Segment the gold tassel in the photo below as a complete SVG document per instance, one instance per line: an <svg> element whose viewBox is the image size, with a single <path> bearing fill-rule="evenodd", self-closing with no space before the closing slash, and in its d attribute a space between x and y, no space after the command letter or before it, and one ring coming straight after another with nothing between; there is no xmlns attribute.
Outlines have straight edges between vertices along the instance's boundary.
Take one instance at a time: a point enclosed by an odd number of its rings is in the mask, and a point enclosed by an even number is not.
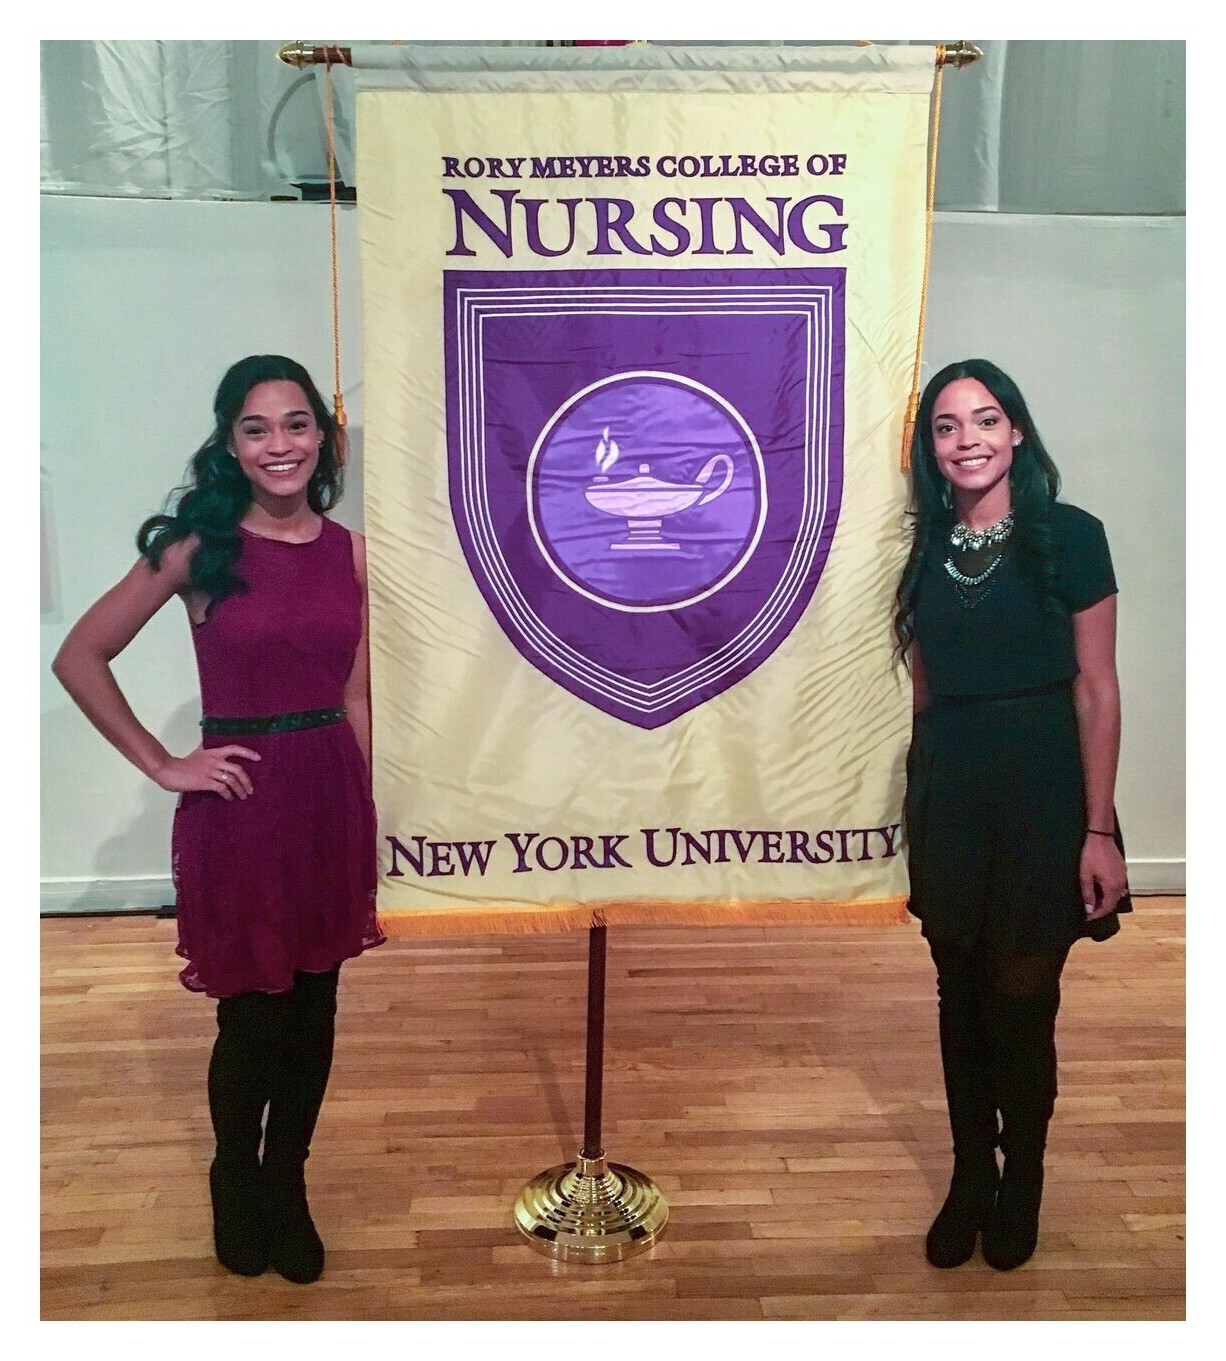
<svg viewBox="0 0 1226 1361"><path fill-rule="evenodd" d="M349 443L347 431L347 418L344 407L343 395L338 389L334 395L335 442L335 454L337 466L342 468L348 463Z"/></svg>
<svg viewBox="0 0 1226 1361"><path fill-rule="evenodd" d="M919 397L918 392L913 388L909 398L905 417L901 457L901 467L903 471L909 471L912 463L912 448L917 420Z"/></svg>

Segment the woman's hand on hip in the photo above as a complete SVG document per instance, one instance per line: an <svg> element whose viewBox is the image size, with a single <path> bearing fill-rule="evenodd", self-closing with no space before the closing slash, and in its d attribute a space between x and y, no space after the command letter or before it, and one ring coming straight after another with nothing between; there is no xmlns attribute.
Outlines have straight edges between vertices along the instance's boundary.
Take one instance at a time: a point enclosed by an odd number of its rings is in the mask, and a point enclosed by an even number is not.
<svg viewBox="0 0 1226 1361"><path fill-rule="evenodd" d="M253 785L248 770L238 762L242 760L260 761L258 752L236 745L206 748L201 745L185 757L170 757L158 770L154 778L162 789L178 793L197 791L215 793L229 801L234 798L245 799L253 793Z"/></svg>

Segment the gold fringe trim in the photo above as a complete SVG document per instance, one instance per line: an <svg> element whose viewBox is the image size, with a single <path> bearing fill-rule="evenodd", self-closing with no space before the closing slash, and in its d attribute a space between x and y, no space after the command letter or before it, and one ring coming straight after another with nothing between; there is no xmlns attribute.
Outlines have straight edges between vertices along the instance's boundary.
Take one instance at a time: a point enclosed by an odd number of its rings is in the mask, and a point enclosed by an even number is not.
<svg viewBox="0 0 1226 1361"><path fill-rule="evenodd" d="M578 905L511 905L379 913L380 927L388 937L542 933L584 930L597 926L662 925L732 927L787 926L891 926L909 922L905 896L860 901L779 900L751 902L709 900L689 901L612 901Z"/></svg>

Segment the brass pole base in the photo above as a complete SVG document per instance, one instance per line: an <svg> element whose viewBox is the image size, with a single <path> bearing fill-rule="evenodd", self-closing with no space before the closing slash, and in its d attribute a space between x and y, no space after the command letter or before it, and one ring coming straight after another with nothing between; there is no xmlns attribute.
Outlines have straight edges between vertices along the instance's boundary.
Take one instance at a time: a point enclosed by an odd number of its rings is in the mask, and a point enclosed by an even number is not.
<svg viewBox="0 0 1226 1361"><path fill-rule="evenodd" d="M514 1208L516 1226L535 1250L561 1260L595 1264L619 1261L650 1248L662 1232L668 1216L668 1205L653 1182L641 1173L618 1163L606 1163L603 1154L593 1160L580 1155L577 1162L554 1167L536 1176L523 1188Z"/></svg>

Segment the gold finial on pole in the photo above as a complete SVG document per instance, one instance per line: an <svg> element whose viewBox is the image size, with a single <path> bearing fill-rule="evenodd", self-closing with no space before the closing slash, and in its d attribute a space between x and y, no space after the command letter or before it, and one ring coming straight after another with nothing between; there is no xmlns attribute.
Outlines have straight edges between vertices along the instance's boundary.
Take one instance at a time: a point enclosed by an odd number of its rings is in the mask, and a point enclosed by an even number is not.
<svg viewBox="0 0 1226 1361"><path fill-rule="evenodd" d="M310 60L310 47L299 41L285 44L279 48L277 55L279 60L286 64L294 66L300 69Z"/></svg>
<svg viewBox="0 0 1226 1361"><path fill-rule="evenodd" d="M952 45L939 45L938 50L938 62L942 65L951 65L959 69L981 59L983 55L982 51L975 45L965 41L961 41Z"/></svg>
<svg viewBox="0 0 1226 1361"><path fill-rule="evenodd" d="M277 52L278 60L301 69L307 65L352 65L351 48L332 45L309 44L301 41L284 44Z"/></svg>

